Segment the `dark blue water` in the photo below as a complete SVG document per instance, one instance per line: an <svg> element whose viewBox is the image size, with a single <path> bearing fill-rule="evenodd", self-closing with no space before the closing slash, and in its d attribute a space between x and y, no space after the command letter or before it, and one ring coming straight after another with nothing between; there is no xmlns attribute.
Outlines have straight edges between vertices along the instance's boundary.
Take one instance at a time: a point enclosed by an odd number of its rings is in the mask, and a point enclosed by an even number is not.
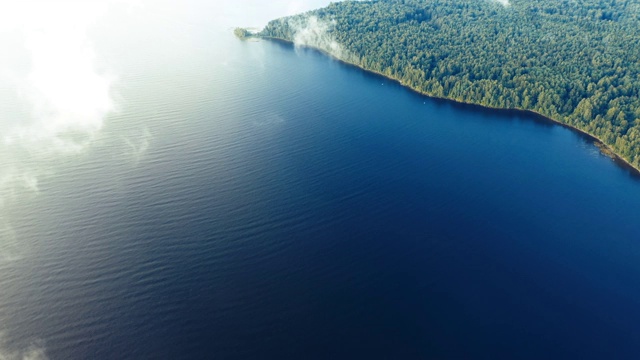
<svg viewBox="0 0 640 360"><path fill-rule="evenodd" d="M42 184L40 194L14 206L10 219L26 250L23 259L0 265L0 318L11 346L22 350L37 341L51 359L540 359L544 358L637 359L640 354L640 180L601 154L588 139L569 130L529 116L464 107L424 98L388 81L336 62L318 53L271 42L244 42L209 35L216 48L183 44L180 51L162 57L150 50L153 62L122 61L121 112L112 116L102 141L91 152L65 164ZM131 137L133 144L149 142L148 149L131 158L121 134Z"/></svg>

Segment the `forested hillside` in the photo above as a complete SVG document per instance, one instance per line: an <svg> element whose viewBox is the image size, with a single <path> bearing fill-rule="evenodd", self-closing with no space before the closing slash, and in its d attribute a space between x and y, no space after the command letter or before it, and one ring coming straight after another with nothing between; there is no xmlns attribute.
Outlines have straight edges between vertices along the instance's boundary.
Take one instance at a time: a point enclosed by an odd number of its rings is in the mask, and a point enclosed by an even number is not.
<svg viewBox="0 0 640 360"><path fill-rule="evenodd" d="M270 22L260 35L288 40L326 50L343 60L398 80L404 84L429 95L500 108L514 108L531 110L594 135L635 166L640 167L640 0L512 0L508 3L489 0L379 0L375 1L349 1L334 3L325 8L299 15Z"/></svg>

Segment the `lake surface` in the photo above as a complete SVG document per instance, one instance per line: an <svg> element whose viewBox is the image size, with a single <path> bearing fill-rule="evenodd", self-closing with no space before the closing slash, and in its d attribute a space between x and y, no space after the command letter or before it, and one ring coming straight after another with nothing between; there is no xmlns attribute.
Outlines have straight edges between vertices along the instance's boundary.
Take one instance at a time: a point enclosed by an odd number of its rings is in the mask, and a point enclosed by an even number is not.
<svg viewBox="0 0 640 360"><path fill-rule="evenodd" d="M119 111L111 115L101 137L88 153L57 163L55 172L40 181L40 191L12 204L8 218L20 244L21 257L0 264L0 319L9 348L24 349L34 344L44 348L49 359L412 359L541 359L546 358L637 359L640 352L640 179L601 154L589 140L565 128L529 116L464 107L422 97L394 83L330 59L321 54L273 42L242 42L225 33L204 31L146 44L124 44L113 62L119 71Z"/></svg>

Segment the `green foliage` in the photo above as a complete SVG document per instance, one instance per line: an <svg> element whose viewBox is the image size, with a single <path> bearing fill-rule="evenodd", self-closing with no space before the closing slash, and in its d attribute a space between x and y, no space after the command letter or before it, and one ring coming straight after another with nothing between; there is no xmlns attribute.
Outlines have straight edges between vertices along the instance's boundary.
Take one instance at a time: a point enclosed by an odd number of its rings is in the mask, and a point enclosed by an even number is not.
<svg viewBox="0 0 640 360"><path fill-rule="evenodd" d="M344 1L299 16L313 16L335 24L330 34L350 56L345 60L366 69L389 76L425 94L493 107L531 110L594 135L635 166L640 166L640 0L511 0L509 7L491 0L380 0L376 1ZM292 40L296 32L286 18L272 21L260 35Z"/></svg>
<svg viewBox="0 0 640 360"><path fill-rule="evenodd" d="M243 28L235 28L234 31L235 36L239 38L240 39L245 39L251 36L251 33L247 30Z"/></svg>

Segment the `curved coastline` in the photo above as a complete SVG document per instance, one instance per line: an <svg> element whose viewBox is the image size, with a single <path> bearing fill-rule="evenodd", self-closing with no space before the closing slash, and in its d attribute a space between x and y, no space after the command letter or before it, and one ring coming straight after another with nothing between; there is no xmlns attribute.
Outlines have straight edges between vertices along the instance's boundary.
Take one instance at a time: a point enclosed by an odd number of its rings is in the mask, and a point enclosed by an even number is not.
<svg viewBox="0 0 640 360"><path fill-rule="evenodd" d="M532 116L545 121L558 125L576 132L588 139L597 147L604 156L608 156L618 165L630 171L633 176L640 178L640 167L636 167L629 161L621 156L613 149L596 136L578 128L541 114L532 110L517 108L506 108L492 107L471 102L467 102L445 97L441 97L426 93L410 86L397 79L381 73L377 71L368 69L354 63L336 57L324 50L316 47L304 45L305 48L312 49L346 65L352 66L368 73L377 75L390 81L392 81L418 94L431 99L449 102L454 104L474 107L488 110L514 113ZM296 46L294 42L283 38L255 35L258 38Z"/></svg>

